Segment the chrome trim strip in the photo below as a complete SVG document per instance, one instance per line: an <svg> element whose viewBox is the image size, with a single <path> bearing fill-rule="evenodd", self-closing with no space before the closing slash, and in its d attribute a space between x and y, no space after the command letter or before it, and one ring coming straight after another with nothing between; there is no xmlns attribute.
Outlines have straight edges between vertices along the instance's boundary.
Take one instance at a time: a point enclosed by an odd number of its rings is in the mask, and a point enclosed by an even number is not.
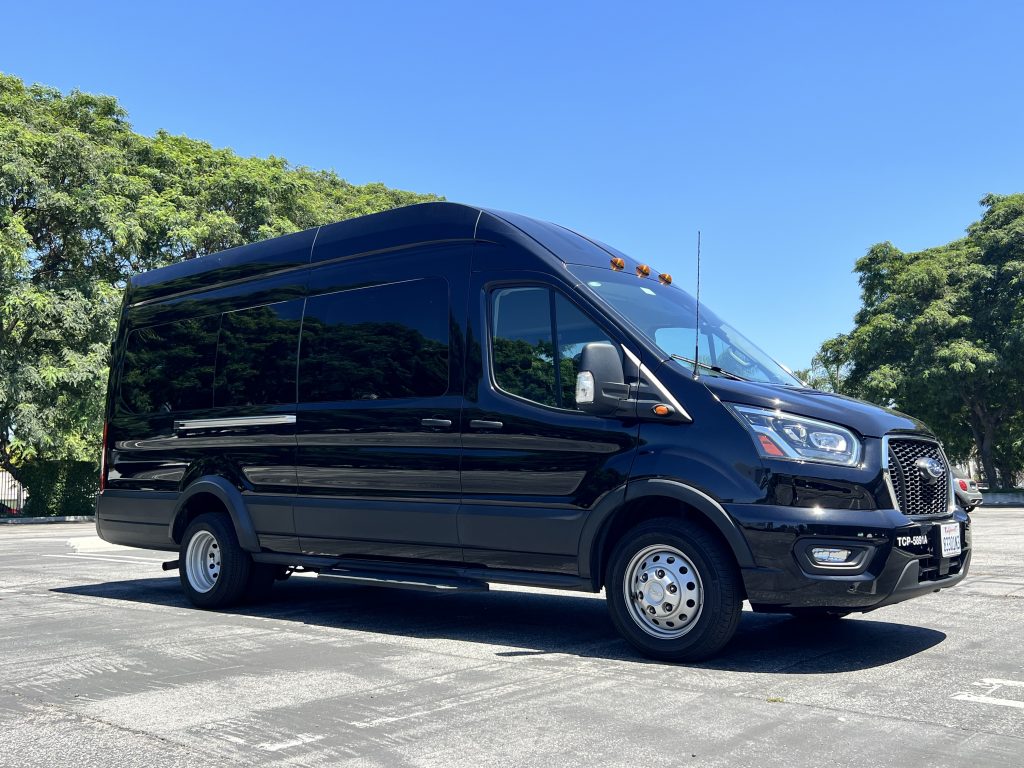
<svg viewBox="0 0 1024 768"><path fill-rule="evenodd" d="M639 369L642 365L640 359L633 353L624 345L621 345L624 353L629 360Z"/></svg>
<svg viewBox="0 0 1024 768"><path fill-rule="evenodd" d="M291 424L296 423L296 415L292 414L275 415L248 417L235 417L174 421L175 430L226 428Z"/></svg>
<svg viewBox="0 0 1024 768"><path fill-rule="evenodd" d="M947 514L952 514L956 508L954 481L954 475L951 465L940 441L936 440L941 455L945 463L948 476L948 491L949 489L947 508Z"/></svg>
<svg viewBox="0 0 1024 768"><path fill-rule="evenodd" d="M660 396L687 421L692 423L694 420L686 410L676 399L671 393L657 378L640 360L637 356L628 349L625 345L621 345L622 350L626 356L632 363L638 367L640 374L646 377L657 391Z"/></svg>
<svg viewBox="0 0 1024 768"><path fill-rule="evenodd" d="M889 471L889 435L884 435L882 439L882 449L881 468L885 484L890 495L890 500L893 508L901 512L904 511L900 508L895 488L892 482Z"/></svg>
<svg viewBox="0 0 1024 768"><path fill-rule="evenodd" d="M900 509L896 492L889 473L889 438L903 440L915 440L936 445L946 465L948 492L948 498L946 515L955 511L955 494L952 468L940 441L936 438L910 434L887 434L882 437L882 452L881 467L885 483L890 495L893 507L905 515L914 516Z"/></svg>

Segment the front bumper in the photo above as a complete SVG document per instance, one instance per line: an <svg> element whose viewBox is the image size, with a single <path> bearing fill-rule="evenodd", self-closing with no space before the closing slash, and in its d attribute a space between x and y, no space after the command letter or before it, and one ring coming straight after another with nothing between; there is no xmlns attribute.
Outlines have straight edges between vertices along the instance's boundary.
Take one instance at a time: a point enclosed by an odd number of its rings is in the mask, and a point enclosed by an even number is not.
<svg viewBox="0 0 1024 768"><path fill-rule="evenodd" d="M932 518L910 518L895 510L835 510L764 505L726 505L729 512L742 531L753 554L757 567L742 569L747 598L756 611L785 611L795 608L825 607L848 611L866 611L954 586L967 575L971 558L970 517L961 511ZM850 566L834 567L815 565L807 554L811 546L841 546L857 553ZM957 557L942 558L938 524L955 521L959 524L962 550Z"/></svg>

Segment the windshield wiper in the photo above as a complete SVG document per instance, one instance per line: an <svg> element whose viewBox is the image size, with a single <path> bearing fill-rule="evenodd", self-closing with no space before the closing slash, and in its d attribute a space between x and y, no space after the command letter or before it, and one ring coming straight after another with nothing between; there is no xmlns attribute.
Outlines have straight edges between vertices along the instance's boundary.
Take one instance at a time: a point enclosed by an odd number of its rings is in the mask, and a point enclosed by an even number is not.
<svg viewBox="0 0 1024 768"><path fill-rule="evenodd" d="M717 366L707 364L682 356L675 354L670 354L671 357L691 365L695 365L699 368L705 369L730 379L740 381L749 381L749 380Z"/></svg>

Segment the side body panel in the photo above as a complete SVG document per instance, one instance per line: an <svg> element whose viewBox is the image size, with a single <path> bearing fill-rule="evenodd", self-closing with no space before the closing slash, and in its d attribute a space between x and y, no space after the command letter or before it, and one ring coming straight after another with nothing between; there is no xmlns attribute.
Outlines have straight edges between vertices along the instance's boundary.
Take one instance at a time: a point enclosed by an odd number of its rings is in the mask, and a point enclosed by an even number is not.
<svg viewBox="0 0 1024 768"><path fill-rule="evenodd" d="M301 269L130 308L126 314L117 370L113 371L108 421L107 487L98 505L98 516L128 532L135 525L155 528L142 538L153 542L158 528L169 531L179 494L200 476L220 476L233 485L244 498L263 548L281 551L298 551L290 502L295 492L295 398L294 373L290 383L274 377L273 371L294 371L305 271ZM237 335L234 351L228 354L230 333ZM156 354L158 338L169 352ZM155 501L146 504L139 496L140 492Z"/></svg>
<svg viewBox="0 0 1024 768"><path fill-rule="evenodd" d="M519 261L544 267L520 245L479 245L478 249L470 291L470 343L466 403L462 418L463 446L462 478L463 502L459 516L459 533L466 561L488 567L577 573L581 532L593 508L626 482L637 445L638 423L635 419L607 418L561 408L548 407L501 391L492 374L489 309L491 290L497 286L544 286L575 302L571 287L549 271L501 268L502 263L516 265L516 251L524 251ZM603 328L618 341L613 328ZM604 327L597 316L589 318Z"/></svg>
<svg viewBox="0 0 1024 768"><path fill-rule="evenodd" d="M462 402L466 290L472 247L471 243L421 246L349 262L345 260L315 265L310 272L299 376L301 401L298 408L298 496L295 507L296 523L303 553L311 555L400 558L461 561L456 519L460 493L459 471L460 441L458 427ZM428 298L440 294L445 305L440 322L447 346L447 385L436 386L427 348L441 344L438 330L424 335L418 327L436 328L437 303ZM331 259L331 241L318 241L316 261ZM314 384L314 377L335 377L339 381Z"/></svg>

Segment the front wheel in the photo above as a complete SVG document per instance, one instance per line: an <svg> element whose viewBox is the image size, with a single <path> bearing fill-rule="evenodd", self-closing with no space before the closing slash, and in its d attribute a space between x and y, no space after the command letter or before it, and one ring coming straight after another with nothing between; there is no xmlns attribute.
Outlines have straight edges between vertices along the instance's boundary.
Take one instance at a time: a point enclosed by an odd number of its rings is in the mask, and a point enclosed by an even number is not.
<svg viewBox="0 0 1024 768"><path fill-rule="evenodd" d="M668 661L694 661L712 656L727 644L735 632L740 618L742 598L738 570L730 552L710 532L674 519L656 519L642 524L628 532L616 546L609 561L605 587L610 616L618 631L645 656Z"/></svg>

